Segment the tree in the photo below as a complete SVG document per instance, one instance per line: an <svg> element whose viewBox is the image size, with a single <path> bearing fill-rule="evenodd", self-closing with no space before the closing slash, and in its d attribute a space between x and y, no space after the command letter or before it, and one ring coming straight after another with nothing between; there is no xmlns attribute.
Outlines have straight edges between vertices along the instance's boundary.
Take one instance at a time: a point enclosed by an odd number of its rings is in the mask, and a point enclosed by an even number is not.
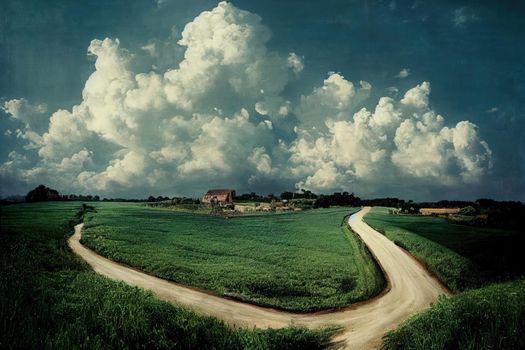
<svg viewBox="0 0 525 350"><path fill-rule="evenodd" d="M289 200L293 198L294 198L294 193L287 191L282 193L281 194L280 196L281 200Z"/></svg>
<svg viewBox="0 0 525 350"><path fill-rule="evenodd" d="M28 193L25 198L27 203L28 202L49 201L58 200L60 199L60 195L58 191L47 187L41 184L34 189L29 192Z"/></svg>
<svg viewBox="0 0 525 350"><path fill-rule="evenodd" d="M461 208L459 213L462 215L469 216L471 216L476 215L477 211L473 206L469 206Z"/></svg>

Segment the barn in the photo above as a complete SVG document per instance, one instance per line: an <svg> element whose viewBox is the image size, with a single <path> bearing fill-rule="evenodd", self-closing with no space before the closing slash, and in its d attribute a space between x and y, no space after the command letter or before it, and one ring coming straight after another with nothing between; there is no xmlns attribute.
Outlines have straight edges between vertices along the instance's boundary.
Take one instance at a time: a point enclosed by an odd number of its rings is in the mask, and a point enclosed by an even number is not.
<svg viewBox="0 0 525 350"><path fill-rule="evenodd" d="M227 189L211 189L206 192L203 197L202 200L203 203L210 203L214 202L223 203L233 203L233 200L235 196L235 190Z"/></svg>

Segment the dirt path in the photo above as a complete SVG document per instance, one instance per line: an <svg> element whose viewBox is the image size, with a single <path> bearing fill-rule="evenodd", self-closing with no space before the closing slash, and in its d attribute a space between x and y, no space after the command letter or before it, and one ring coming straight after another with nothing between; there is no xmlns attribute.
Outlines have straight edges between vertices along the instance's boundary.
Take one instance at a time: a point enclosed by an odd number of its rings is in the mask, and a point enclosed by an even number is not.
<svg viewBox="0 0 525 350"><path fill-rule="evenodd" d="M85 260L96 272L115 280L123 281L129 284L150 290L160 299L188 307L197 312L219 318L229 324L244 327L275 328L297 325L313 328L333 325L343 327L343 331L337 334L334 339L336 346L347 349L373 349L381 346L381 339L385 332L392 329L413 314L428 307L432 302L436 301L439 295L448 293L440 283L413 258L388 239L368 226L362 219L370 208L365 208L350 217L348 221L352 229L361 237L382 267L389 281L388 290L380 296L365 302L355 304L337 311L323 313L297 314L253 305L224 298L161 279L119 264L101 256L80 244L82 224L75 226L75 234L67 241L73 251Z"/></svg>

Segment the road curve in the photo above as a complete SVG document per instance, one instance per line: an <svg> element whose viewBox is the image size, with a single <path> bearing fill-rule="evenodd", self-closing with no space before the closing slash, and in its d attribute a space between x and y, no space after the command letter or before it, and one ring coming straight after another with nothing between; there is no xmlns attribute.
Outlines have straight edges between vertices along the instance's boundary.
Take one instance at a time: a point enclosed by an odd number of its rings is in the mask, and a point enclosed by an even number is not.
<svg viewBox="0 0 525 350"><path fill-rule="evenodd" d="M349 217L348 224L362 238L381 266L389 282L387 291L379 296L368 301L357 303L336 311L299 314L262 307L221 297L152 276L132 268L117 263L104 257L85 247L80 243L82 224L75 226L75 234L67 241L72 250L89 264L95 272L115 280L123 281L131 285L150 290L160 299L185 306L199 313L216 317L223 320L228 324L240 327L279 328L294 325L315 328L326 326L340 326L343 330L334 337L334 345L339 348L350 349L374 349L380 347L382 336L413 314L426 308L442 294L450 294L435 278L411 256L383 235L374 230L361 219L371 209L367 207Z"/></svg>

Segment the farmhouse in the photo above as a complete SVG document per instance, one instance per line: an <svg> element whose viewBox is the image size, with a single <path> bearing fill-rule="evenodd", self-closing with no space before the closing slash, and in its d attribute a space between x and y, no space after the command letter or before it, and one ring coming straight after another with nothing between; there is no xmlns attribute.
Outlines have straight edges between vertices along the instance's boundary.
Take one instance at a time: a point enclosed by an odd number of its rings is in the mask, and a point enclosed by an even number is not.
<svg viewBox="0 0 525 350"><path fill-rule="evenodd" d="M235 190L227 189L212 189L207 191L204 195L202 199L202 202L207 203L217 202L218 203L233 203L233 199L235 195Z"/></svg>
<svg viewBox="0 0 525 350"><path fill-rule="evenodd" d="M421 214L426 216L433 215L450 215L457 214L461 211L460 210L459 208L422 208L419 210Z"/></svg>

